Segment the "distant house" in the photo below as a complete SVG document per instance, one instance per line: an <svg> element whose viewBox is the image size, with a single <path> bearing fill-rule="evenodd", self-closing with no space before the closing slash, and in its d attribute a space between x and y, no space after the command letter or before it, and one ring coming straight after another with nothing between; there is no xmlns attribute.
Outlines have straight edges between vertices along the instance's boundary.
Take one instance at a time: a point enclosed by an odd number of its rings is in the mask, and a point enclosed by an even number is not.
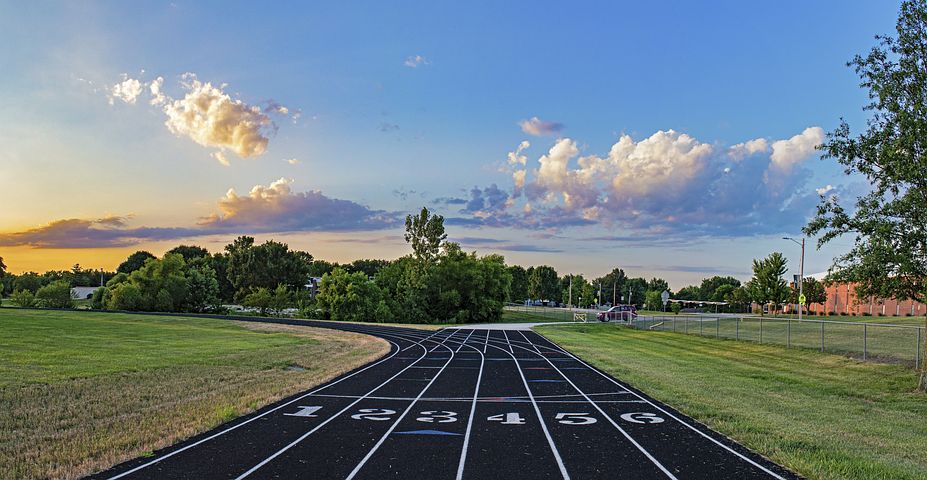
<svg viewBox="0 0 927 480"><path fill-rule="evenodd" d="M309 277L309 282L303 286L310 292L310 296L313 298L318 294L319 288L321 284L321 277Z"/></svg>
<svg viewBox="0 0 927 480"><path fill-rule="evenodd" d="M92 298L94 292L101 287L97 286L93 287L71 287L71 297L74 299L88 299Z"/></svg>

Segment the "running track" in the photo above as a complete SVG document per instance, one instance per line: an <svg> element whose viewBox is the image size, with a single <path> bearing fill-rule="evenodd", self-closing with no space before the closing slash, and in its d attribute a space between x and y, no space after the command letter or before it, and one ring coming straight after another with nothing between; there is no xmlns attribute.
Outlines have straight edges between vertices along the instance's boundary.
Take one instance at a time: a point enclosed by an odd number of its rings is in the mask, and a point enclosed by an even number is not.
<svg viewBox="0 0 927 480"><path fill-rule="evenodd" d="M90 477L94 479L238 479L295 478L330 479L482 479L689 478L796 478L793 474L588 365L537 334L529 331L446 329L438 331L307 321L280 321L371 334L389 341L392 349L385 357L310 391L298 394L186 441Z"/></svg>

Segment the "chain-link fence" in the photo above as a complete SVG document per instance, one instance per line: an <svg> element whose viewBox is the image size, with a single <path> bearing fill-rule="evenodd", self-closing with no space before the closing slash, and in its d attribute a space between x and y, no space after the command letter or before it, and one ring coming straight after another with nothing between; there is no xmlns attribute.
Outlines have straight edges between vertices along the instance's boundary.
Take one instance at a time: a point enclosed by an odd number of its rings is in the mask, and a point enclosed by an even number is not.
<svg viewBox="0 0 927 480"><path fill-rule="evenodd" d="M509 303L505 305L504 309L509 315L511 320L518 320L522 319L526 322L539 322L550 321L569 322L576 321L580 322L585 321L596 321L596 315L602 310L534 305L516 304Z"/></svg>
<svg viewBox="0 0 927 480"><path fill-rule="evenodd" d="M920 367L925 360L924 343L925 327L901 325L815 320L803 320L749 316L738 317L732 316L715 317L701 315L681 316L639 316L626 324L634 328L667 331L714 337L813 349L825 352L841 354L861 359Z"/></svg>

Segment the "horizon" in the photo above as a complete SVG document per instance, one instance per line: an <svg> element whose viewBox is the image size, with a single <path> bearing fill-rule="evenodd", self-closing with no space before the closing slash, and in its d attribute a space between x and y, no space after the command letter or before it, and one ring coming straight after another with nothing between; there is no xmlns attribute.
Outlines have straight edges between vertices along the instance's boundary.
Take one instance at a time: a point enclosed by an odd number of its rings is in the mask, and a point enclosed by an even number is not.
<svg viewBox="0 0 927 480"><path fill-rule="evenodd" d="M302 6L287 9L231 4L227 17L217 18L214 4L173 2L115 5L94 2L78 5L1 5L0 18L5 44L18 47L0 52L0 61L19 74L0 79L9 102L0 112L5 149L0 155L0 254L12 273L82 267L112 270L134 250L147 250L158 256L178 244L196 244L215 252L239 235L282 241L317 258L343 263L362 258L396 259L409 251L402 237L402 218L424 206L447 218L448 239L480 254L501 253L509 264L547 265L592 279L619 266L630 276L665 278L674 290L717 274L748 280L751 260L779 250L789 259L789 274L798 272L800 250L781 236L799 236L822 194L852 198L869 189L861 177L846 176L836 162L823 160L814 148L844 117L855 131L866 125L866 95L846 61L875 45L874 34L893 33L897 9L863 2L781 3L774 5L545 5L368 5L363 14L344 5ZM809 238L805 274L826 271L834 257L848 250L850 239L839 240L816 252ZM558 24L567 9L572 22Z"/></svg>

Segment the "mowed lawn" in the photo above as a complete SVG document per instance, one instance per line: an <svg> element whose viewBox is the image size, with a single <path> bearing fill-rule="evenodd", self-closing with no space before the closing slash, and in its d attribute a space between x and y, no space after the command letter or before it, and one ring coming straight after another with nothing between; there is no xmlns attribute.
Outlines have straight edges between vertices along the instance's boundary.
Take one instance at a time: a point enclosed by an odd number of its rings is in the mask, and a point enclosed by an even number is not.
<svg viewBox="0 0 927 480"><path fill-rule="evenodd" d="M36 311L0 308L0 475L2 479L37 478L77 478L171 444L320 383L389 352L388 343L372 337L324 329L206 319L81 312Z"/></svg>
<svg viewBox="0 0 927 480"><path fill-rule="evenodd" d="M778 346L714 339L669 332L643 331L610 325L544 326L536 330L585 360L798 473L811 479L927 479L927 394L916 392L917 372L900 366L860 362L846 357Z"/></svg>

